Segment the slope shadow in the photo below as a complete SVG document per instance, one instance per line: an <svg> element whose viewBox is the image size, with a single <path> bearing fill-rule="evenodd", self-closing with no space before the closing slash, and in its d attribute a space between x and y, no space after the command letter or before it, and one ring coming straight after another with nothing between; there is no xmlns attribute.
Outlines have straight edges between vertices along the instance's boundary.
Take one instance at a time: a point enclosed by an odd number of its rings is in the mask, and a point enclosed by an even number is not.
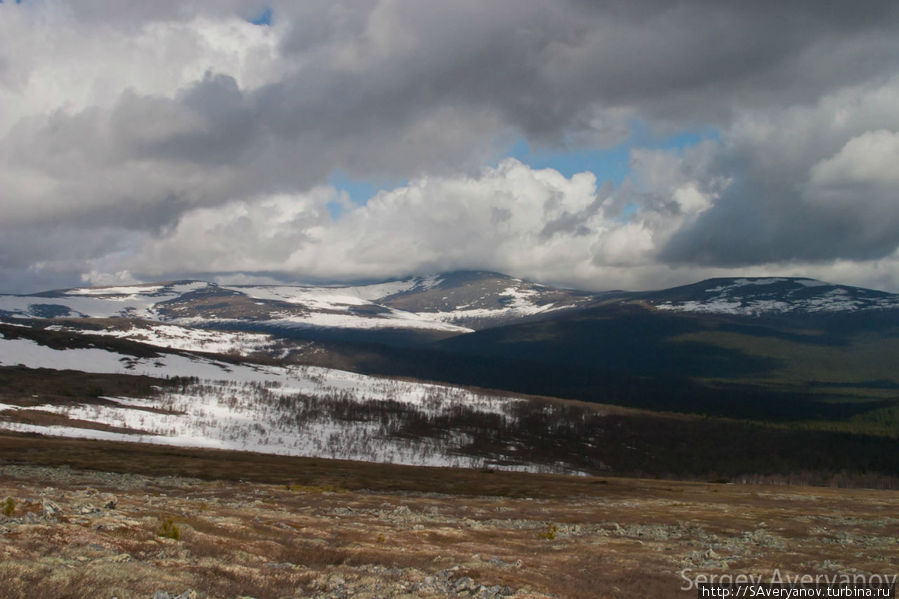
<svg viewBox="0 0 899 599"><path fill-rule="evenodd" d="M633 303L599 307L560 316L554 319L490 329L448 339L436 345L442 349L456 353L604 370L641 376L742 378L762 375L783 366L782 360L752 355L738 350L699 341L677 341L679 336L716 331L720 321L651 311Z"/></svg>

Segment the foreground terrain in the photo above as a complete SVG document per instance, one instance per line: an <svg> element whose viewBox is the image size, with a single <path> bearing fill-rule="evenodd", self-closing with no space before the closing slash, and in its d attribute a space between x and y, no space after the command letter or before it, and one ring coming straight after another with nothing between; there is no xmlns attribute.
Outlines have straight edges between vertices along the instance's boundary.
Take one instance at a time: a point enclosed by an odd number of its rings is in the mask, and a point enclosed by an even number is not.
<svg viewBox="0 0 899 599"><path fill-rule="evenodd" d="M0 439L0 496L6 515L0 514L0 580L4 581L3 597L338 597L672 597L697 595L682 589L699 574L809 575L894 575L899 558L899 492L884 491L697 483L392 466L254 454L3 435Z"/></svg>

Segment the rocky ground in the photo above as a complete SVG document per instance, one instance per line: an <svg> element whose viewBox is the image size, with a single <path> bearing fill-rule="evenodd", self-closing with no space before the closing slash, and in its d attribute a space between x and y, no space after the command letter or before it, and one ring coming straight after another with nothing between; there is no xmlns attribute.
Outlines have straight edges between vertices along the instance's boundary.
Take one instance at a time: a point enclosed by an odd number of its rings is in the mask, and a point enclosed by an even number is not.
<svg viewBox="0 0 899 599"><path fill-rule="evenodd" d="M354 489L286 483L282 484L78 470L63 466L0 465L0 577L3 597L203 598L208 597L412 598L465 597L493 598L697 596L681 589L698 574L845 573L894 574L899 560L899 492L693 483L608 478L581 480L563 497L541 478L531 497L520 494L521 476L486 486L484 495ZM503 473L484 474L485 479L503 481Z"/></svg>

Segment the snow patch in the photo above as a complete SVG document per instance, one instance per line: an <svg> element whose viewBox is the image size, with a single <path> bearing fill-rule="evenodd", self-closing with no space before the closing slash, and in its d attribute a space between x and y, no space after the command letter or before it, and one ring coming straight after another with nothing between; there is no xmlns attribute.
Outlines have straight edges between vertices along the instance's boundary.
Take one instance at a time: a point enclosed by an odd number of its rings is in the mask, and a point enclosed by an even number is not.
<svg viewBox="0 0 899 599"><path fill-rule="evenodd" d="M271 336L266 334L239 332L230 332L206 329L202 329L164 324L148 324L144 325L133 325L127 329L83 330L55 325L47 326L46 330L77 330L87 334L128 339L158 347L183 350L225 354L234 353L245 356L258 352L263 352L273 348L275 344Z"/></svg>

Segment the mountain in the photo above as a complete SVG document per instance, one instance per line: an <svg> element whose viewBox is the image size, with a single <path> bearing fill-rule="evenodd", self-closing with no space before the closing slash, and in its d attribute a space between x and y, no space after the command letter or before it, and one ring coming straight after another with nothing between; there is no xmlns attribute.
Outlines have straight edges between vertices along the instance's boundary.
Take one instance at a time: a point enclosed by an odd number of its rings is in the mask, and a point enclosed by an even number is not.
<svg viewBox="0 0 899 599"><path fill-rule="evenodd" d="M783 315L852 313L899 310L899 295L803 278L718 278L658 291L601 293L555 288L496 273L480 271L461 271L362 285L230 285L196 281L179 281L127 286L76 288L25 295L0 295L0 316L23 318L130 318L189 325L204 325L241 322L299 328L344 329L418 329L450 334L466 333L538 317L561 315L565 311L594 307L601 304L641 302L655 310L754 317Z"/></svg>
<svg viewBox="0 0 899 599"><path fill-rule="evenodd" d="M832 284L808 278L715 278L688 285L641 295L657 309L687 312L749 316L767 316L783 314L803 314L846 313L880 310L899 310L899 295L856 287Z"/></svg>
<svg viewBox="0 0 899 599"><path fill-rule="evenodd" d="M457 272L356 286L267 285L222 285L198 281L180 281L143 285L67 289L28 295L0 295L0 316L24 318L129 318L196 326L231 326L249 324L257 329L271 331L297 329L335 329L368 331L383 329L415 331L440 336L463 333L520 319L584 305L596 299L596 294L548 287L495 273Z"/></svg>
<svg viewBox="0 0 899 599"><path fill-rule="evenodd" d="M826 479L835 472L897 474L893 448L899 427L899 295L799 278L719 278L661 291L597 293L555 288L495 273L466 271L352 286L236 285L181 281L0 296L0 428L5 434L34 434L403 463L549 471L651 473L690 476L817 472Z"/></svg>

